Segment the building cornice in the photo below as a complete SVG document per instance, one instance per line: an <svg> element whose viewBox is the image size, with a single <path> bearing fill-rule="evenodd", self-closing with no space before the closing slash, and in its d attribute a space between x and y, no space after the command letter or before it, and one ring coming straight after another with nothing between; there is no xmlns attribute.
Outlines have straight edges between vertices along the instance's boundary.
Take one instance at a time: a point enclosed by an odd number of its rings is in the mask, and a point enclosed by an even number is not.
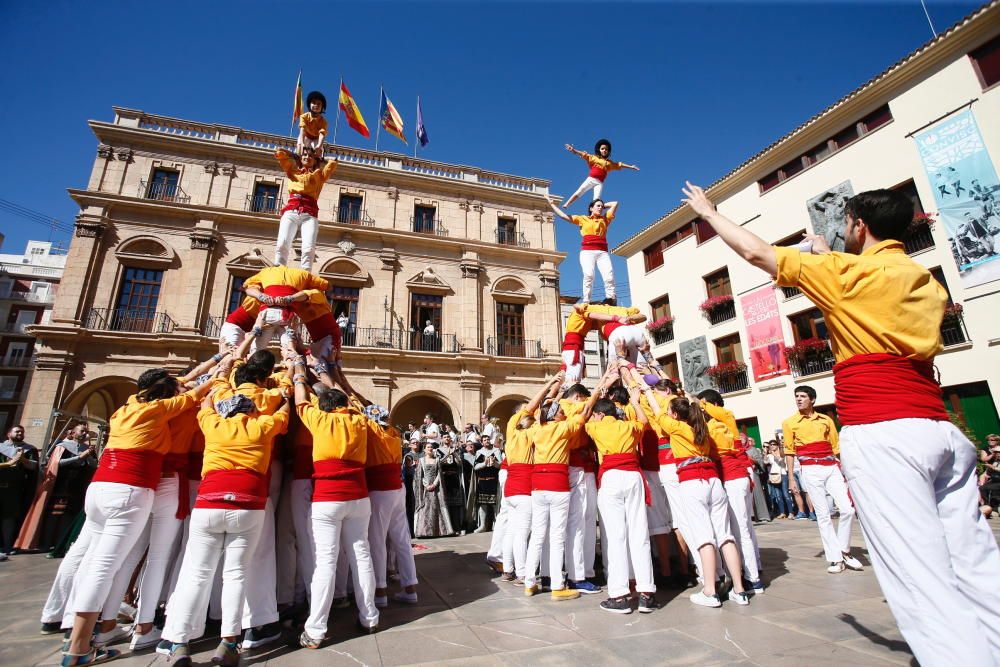
<svg viewBox="0 0 1000 667"><path fill-rule="evenodd" d="M1000 0L992 0L919 48L739 165L706 188L707 194L717 202L723 201L839 130L881 106L936 68L975 48L1000 30ZM687 205L681 204L614 248L614 254L625 257L635 254L683 224L690 222L695 216Z"/></svg>

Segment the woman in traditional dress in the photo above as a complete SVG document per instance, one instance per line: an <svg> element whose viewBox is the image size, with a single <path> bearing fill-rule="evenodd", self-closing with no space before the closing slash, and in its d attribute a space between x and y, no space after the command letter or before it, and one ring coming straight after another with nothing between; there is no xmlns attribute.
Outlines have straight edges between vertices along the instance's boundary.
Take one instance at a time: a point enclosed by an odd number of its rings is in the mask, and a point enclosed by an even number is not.
<svg viewBox="0 0 1000 667"><path fill-rule="evenodd" d="M452 535L454 531L447 511L441 479L441 464L435 454L433 444L427 443L424 448L424 456L416 468L413 485L415 500L414 537L435 537Z"/></svg>

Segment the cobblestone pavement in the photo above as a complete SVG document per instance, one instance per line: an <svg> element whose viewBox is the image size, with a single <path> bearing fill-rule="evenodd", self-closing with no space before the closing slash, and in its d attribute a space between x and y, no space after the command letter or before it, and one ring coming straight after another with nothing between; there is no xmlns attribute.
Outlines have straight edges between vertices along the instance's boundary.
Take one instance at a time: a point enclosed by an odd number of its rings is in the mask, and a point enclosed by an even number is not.
<svg viewBox="0 0 1000 667"><path fill-rule="evenodd" d="M726 665L867 665L910 664L914 662L888 610L870 567L862 572L827 575L815 522L781 521L757 526L767 592L752 599L748 608L726 603L721 610L695 607L678 591L661 591L657 597L664 607L652 614L612 615L597 608L604 596L594 595L566 602L552 602L546 594L527 600L521 590L494 578L483 562L490 534L422 541L417 557L420 603L415 606L392 605L383 611L379 634L360 636L354 629L352 611L339 610L331 617L330 640L321 650L309 651L291 645L297 635L289 628L282 643L244 653L243 664L264 666L461 664L466 665L650 665L669 664ZM38 616L59 561L36 555L19 555L0 565L0 666L58 664L60 638L38 635ZM164 657L146 652L117 659L116 665L132 667L167 664ZM208 664L217 639L193 643L196 664ZM867 554L862 546L853 551L867 565ZM1000 534L1000 521L993 519L994 534ZM861 545L860 531L855 530L855 542Z"/></svg>

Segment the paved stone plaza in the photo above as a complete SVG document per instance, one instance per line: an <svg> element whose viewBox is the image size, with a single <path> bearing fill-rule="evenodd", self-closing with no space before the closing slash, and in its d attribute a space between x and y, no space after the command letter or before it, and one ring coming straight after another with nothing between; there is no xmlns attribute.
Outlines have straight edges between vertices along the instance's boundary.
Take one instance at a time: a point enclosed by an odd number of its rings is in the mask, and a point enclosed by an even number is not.
<svg viewBox="0 0 1000 667"><path fill-rule="evenodd" d="M425 541L417 555L420 603L412 608L393 605L383 611L380 633L361 637L353 628L353 613L340 609L332 618L330 633L336 640L313 652L284 644L244 653L244 664L261 666L458 664L465 665L634 665L685 664L708 665L876 665L912 663L912 658L893 621L870 568L862 573L826 574L816 524L806 521L783 521L758 526L767 592L743 608L727 603L721 610L696 607L675 590L657 594L664 608L652 614L612 615L597 608L602 596L595 595L557 604L544 595L527 600L520 590L493 578L483 561L490 534ZM36 555L22 555L0 564L0 665L53 665L59 661L59 637L38 635L38 616L59 561ZM167 664L164 657L149 652L120 659L113 664L134 667ZM196 664L208 664L217 639L194 644ZM867 553L857 547L854 552L867 564ZM285 638L291 643L298 635L288 630ZM994 534L1000 533L1000 521L993 519Z"/></svg>

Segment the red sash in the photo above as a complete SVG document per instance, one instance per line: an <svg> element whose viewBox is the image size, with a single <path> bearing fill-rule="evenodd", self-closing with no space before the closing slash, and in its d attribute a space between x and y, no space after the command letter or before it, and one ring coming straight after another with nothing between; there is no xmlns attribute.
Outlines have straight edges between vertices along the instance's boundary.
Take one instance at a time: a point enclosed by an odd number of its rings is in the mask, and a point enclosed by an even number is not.
<svg viewBox="0 0 1000 667"><path fill-rule="evenodd" d="M244 510L265 510L268 493L267 475L246 469L236 470L211 470L205 473L201 482L195 504L195 508L210 509Z"/></svg>
<svg viewBox="0 0 1000 667"><path fill-rule="evenodd" d="M568 464L548 463L550 464L535 464L533 468L531 480L531 487L533 491L570 492L569 479L569 468Z"/></svg>
<svg viewBox="0 0 1000 667"><path fill-rule="evenodd" d="M250 314L241 305L226 317L226 323L231 323L237 326L245 332L251 331L255 323L256 317Z"/></svg>
<svg viewBox="0 0 1000 667"><path fill-rule="evenodd" d="M151 450L109 448L104 450L96 472L92 478L92 482L109 482L118 483L155 490L160 481L164 455Z"/></svg>
<svg viewBox="0 0 1000 667"><path fill-rule="evenodd" d="M503 470L508 470L508 463L506 458L502 461L500 469Z"/></svg>
<svg viewBox="0 0 1000 667"><path fill-rule="evenodd" d="M609 340L611 334L618 328L625 325L620 322L608 322L601 327L601 333L605 340Z"/></svg>
<svg viewBox="0 0 1000 667"><path fill-rule="evenodd" d="M562 348L563 351L572 350L574 353L571 364L576 364L580 363L581 353L585 346L585 340L584 336L578 333L571 332L567 332L564 337Z"/></svg>
<svg viewBox="0 0 1000 667"><path fill-rule="evenodd" d="M286 285L273 285L268 287L263 288L262 293L268 296L277 298L278 297L290 296L294 294L298 291L293 287ZM290 306L281 306L283 307L277 307L282 311L284 319L290 319L294 312Z"/></svg>
<svg viewBox="0 0 1000 667"><path fill-rule="evenodd" d="M602 477L609 470L619 470L637 472L642 480L644 491L646 505L652 505L651 493L646 479L642 472L637 455L633 453L615 454L605 455L602 459L600 467L597 474L597 484L599 489Z"/></svg>
<svg viewBox="0 0 1000 667"><path fill-rule="evenodd" d="M313 478L314 470L311 446L297 445L293 447L293 479L309 479Z"/></svg>
<svg viewBox="0 0 1000 667"><path fill-rule="evenodd" d="M647 428L643 433L640 443L640 456L639 460L641 469L645 471L658 472L660 467L658 446L659 442L658 436L654 430Z"/></svg>
<svg viewBox="0 0 1000 667"><path fill-rule="evenodd" d="M504 495L508 497L524 495L530 495L532 488L532 480L533 464L516 463L509 465L508 472L503 491Z"/></svg>
<svg viewBox="0 0 1000 667"><path fill-rule="evenodd" d="M293 193L290 197L288 202L282 210L282 214L289 211L301 213L305 213L314 217L318 217L318 203L314 197L300 193Z"/></svg>
<svg viewBox="0 0 1000 667"><path fill-rule="evenodd" d="M661 466L675 464L675 458L670 443L669 435L658 439L658 459Z"/></svg>
<svg viewBox="0 0 1000 667"><path fill-rule="evenodd" d="M609 248L606 236L600 235L584 235L582 239L581 250L594 250L607 252Z"/></svg>
<svg viewBox="0 0 1000 667"><path fill-rule="evenodd" d="M608 173L605 168L595 164L590 167L589 176L598 180L603 183Z"/></svg>
<svg viewBox="0 0 1000 667"><path fill-rule="evenodd" d="M824 441L819 441L797 446L795 454L799 459L800 465L823 465L825 466L838 465L838 461L834 455L833 449L831 443Z"/></svg>
<svg viewBox="0 0 1000 667"><path fill-rule="evenodd" d="M303 323L314 343L329 335L332 337L334 350L341 348L341 331L331 311L321 316L308 322Z"/></svg>
<svg viewBox="0 0 1000 667"><path fill-rule="evenodd" d="M364 471L368 491L390 491L402 488L401 471L401 463L388 463L366 467Z"/></svg>
<svg viewBox="0 0 1000 667"><path fill-rule="evenodd" d="M175 517L182 520L188 516L190 512L190 489L188 477L188 454L169 454L164 457L163 468L163 476L172 475L177 474L179 483L178 488L178 502Z"/></svg>
<svg viewBox="0 0 1000 667"><path fill-rule="evenodd" d="M314 483L313 502L341 502L362 499L368 497L364 464L354 461L339 459L328 459L314 462Z"/></svg>
<svg viewBox="0 0 1000 667"><path fill-rule="evenodd" d="M677 471L679 482L683 482L693 480L706 480L719 478L718 471L714 462L710 461L705 461L682 465L686 461L694 457L676 458Z"/></svg>
<svg viewBox="0 0 1000 667"><path fill-rule="evenodd" d="M721 456L721 468L723 481L728 481L746 478L750 476L748 468L752 467L752 462L744 451L739 453L727 454Z"/></svg>
<svg viewBox="0 0 1000 667"><path fill-rule="evenodd" d="M943 403L940 385L934 377L933 362L908 359L897 355L883 354L864 354L839 362L833 367L838 418L843 425L861 425L906 418L922 418L943 421L950 419ZM884 391L886 387L891 387L891 391Z"/></svg>

